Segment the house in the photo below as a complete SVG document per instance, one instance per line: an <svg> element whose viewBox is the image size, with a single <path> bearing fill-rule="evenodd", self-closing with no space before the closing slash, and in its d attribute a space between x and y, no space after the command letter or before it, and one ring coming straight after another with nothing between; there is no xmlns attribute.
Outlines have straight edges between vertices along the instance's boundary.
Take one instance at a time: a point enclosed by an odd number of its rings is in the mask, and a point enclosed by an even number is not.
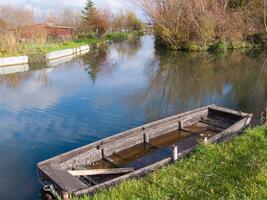
<svg viewBox="0 0 267 200"><path fill-rule="evenodd" d="M48 39L55 40L65 40L72 39L76 37L77 28L73 27L65 26L61 26L55 25L52 23L43 23L39 24L35 24L27 26L24 26L17 29L13 29L5 30L9 32L14 32L18 33L23 40L29 40L33 39L37 37L47 37Z"/></svg>
<svg viewBox="0 0 267 200"><path fill-rule="evenodd" d="M55 25L52 23L44 23L40 24L37 24L23 27L21 31L21 37L25 39L31 39L37 34L39 34L43 32L46 33L47 37L50 39L64 39L62 40L70 39L74 38L76 35L76 29L75 27L63 26L59 26Z"/></svg>

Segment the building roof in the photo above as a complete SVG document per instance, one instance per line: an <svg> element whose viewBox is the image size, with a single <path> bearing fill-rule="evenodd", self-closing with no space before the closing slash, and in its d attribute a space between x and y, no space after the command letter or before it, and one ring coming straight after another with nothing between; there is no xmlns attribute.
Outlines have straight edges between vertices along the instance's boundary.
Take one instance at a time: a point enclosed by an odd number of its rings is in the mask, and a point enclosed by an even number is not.
<svg viewBox="0 0 267 200"><path fill-rule="evenodd" d="M46 27L52 28L56 28L69 29L76 29L76 27L67 26L57 25L56 25L52 23L45 23L46 25Z"/></svg>

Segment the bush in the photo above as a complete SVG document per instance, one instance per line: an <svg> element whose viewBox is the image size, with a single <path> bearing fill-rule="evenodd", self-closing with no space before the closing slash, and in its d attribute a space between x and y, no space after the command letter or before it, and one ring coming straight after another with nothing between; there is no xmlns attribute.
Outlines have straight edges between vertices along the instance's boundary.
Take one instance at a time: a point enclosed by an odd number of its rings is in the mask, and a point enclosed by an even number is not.
<svg viewBox="0 0 267 200"><path fill-rule="evenodd" d="M235 47L237 45L229 45L225 43L241 44L246 41L246 37L260 33L265 32L264 23L266 17L264 15L264 5L262 0L253 0L249 1L241 0L233 0L225 1L217 0L213 1L207 0L191 0L187 1L181 0L165 0L163 4L162 1L146 0L137 0L153 21L156 36L169 48L174 49L181 49L188 48L189 50L204 49L208 49L205 47L198 48L203 45L211 44L215 47L222 49ZM217 41L225 41L222 43Z"/></svg>

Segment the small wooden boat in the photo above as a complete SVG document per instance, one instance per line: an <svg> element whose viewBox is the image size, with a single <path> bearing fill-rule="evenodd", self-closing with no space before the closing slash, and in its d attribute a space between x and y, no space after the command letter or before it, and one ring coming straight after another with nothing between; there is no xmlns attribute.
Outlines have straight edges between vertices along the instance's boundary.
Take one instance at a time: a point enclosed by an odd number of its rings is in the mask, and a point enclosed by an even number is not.
<svg viewBox="0 0 267 200"><path fill-rule="evenodd" d="M71 195L77 196L81 196L85 194L92 194L101 189L115 185L127 179L135 177L140 177L158 168L181 158L195 149L201 141L208 143L215 143L225 141L242 132L242 130L250 125L253 114L249 114L213 105L205 107L173 116L154 122L132 129L66 153L47 160L42 162L38 163L39 180L48 188L53 188L53 193L59 194L62 199L69 199Z"/></svg>

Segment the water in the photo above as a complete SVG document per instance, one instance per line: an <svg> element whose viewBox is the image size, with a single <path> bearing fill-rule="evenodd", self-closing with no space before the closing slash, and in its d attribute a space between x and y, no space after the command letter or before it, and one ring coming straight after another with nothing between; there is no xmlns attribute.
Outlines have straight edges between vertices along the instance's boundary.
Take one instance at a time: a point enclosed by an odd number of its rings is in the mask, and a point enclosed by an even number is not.
<svg viewBox="0 0 267 200"><path fill-rule="evenodd" d="M240 51L223 54L170 52L156 51L154 47L154 39L150 36L145 36L140 39L113 44L106 48L101 49L70 62L51 67L36 65L30 67L30 71L11 75L0 75L0 199L20 199L24 200L39 199L39 194L40 185L37 180L36 166L38 162L97 140L136 126L162 118L170 115L213 103L239 110L255 113L254 123L259 123L260 114L265 108L267 93L267 64L266 51Z"/></svg>

